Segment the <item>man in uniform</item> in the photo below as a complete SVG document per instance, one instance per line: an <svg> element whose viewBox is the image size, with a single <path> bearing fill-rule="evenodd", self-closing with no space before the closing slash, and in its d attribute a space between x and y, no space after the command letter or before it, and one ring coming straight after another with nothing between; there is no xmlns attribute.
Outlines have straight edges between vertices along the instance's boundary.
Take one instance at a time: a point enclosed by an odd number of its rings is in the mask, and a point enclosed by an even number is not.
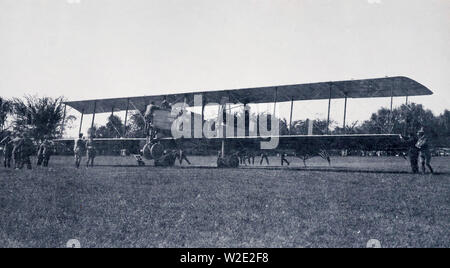
<svg viewBox="0 0 450 268"><path fill-rule="evenodd" d="M34 145L32 141L26 133L23 136L22 141L20 144L20 162L19 169L21 169L26 165L28 169L32 169L31 161L30 157L35 154L35 149Z"/></svg>
<svg viewBox="0 0 450 268"><path fill-rule="evenodd" d="M6 136L0 143L0 144L4 144L3 155L4 153L4 167L6 168L10 168L11 166L12 153L13 147L12 140L10 136Z"/></svg>
<svg viewBox="0 0 450 268"><path fill-rule="evenodd" d="M185 152L181 149L179 150L178 151L176 155L176 158L180 159L179 160L180 165L182 165L183 160L185 160L190 166L191 164L187 157L186 156Z"/></svg>
<svg viewBox="0 0 450 268"><path fill-rule="evenodd" d="M418 138L418 142L417 140L416 146L420 153L420 157L422 169L422 171L425 175L426 171L426 167L424 166L427 166L431 173L432 175L434 172L431 166L431 160L432 156L431 154L429 140L425 133L424 128L421 128L418 132L417 136Z"/></svg>
<svg viewBox="0 0 450 268"><path fill-rule="evenodd" d="M37 166L41 166L43 164L44 158L44 151L46 151L47 143L47 139L43 139L45 140L38 146L37 157Z"/></svg>
<svg viewBox="0 0 450 268"><path fill-rule="evenodd" d="M96 150L95 146L94 141L95 136L91 135L86 144L87 152L87 158L86 167L90 167L89 166L93 167L94 165L94 160L96 156Z"/></svg>
<svg viewBox="0 0 450 268"><path fill-rule="evenodd" d="M162 102L160 108L161 106L161 109L167 110L171 110L172 108L171 104L166 100L164 99Z"/></svg>
<svg viewBox="0 0 450 268"><path fill-rule="evenodd" d="M22 149L22 144L23 140L20 136L16 136L11 142L12 142L13 148L12 155L14 162L14 169L19 169L21 164L22 156L21 157L22 153L21 151Z"/></svg>
<svg viewBox="0 0 450 268"><path fill-rule="evenodd" d="M41 166L48 167L49 160L52 153L52 151L53 147L51 143L48 139L44 139L44 141L42 142L38 148L37 157L38 158L37 162L37 166Z"/></svg>
<svg viewBox="0 0 450 268"><path fill-rule="evenodd" d="M267 165L269 165L269 161L267 153L266 154L263 150L261 153L261 156L260 165L262 165L264 158L266 161Z"/></svg>
<svg viewBox="0 0 450 268"><path fill-rule="evenodd" d="M154 104L156 103L152 102L151 103L151 104L147 106L146 110L144 114L145 128L145 132L147 140L147 143L151 143L156 137L157 133L156 129L153 126L153 112L160 109L160 107Z"/></svg>
<svg viewBox="0 0 450 268"><path fill-rule="evenodd" d="M419 150L416 146L418 139L416 136L414 136L409 138L405 141L408 148L408 155L412 172L415 174L419 173L418 161L419 157Z"/></svg>
<svg viewBox="0 0 450 268"><path fill-rule="evenodd" d="M75 140L74 148L75 164L75 165L79 169L82 158L83 151L85 148L85 144L83 139L83 135L81 132L79 135L79 138Z"/></svg>
<svg viewBox="0 0 450 268"><path fill-rule="evenodd" d="M244 164L247 165L246 160L247 156L245 151L243 148L241 151L240 149L237 153L237 156L239 159L240 164Z"/></svg>
<svg viewBox="0 0 450 268"><path fill-rule="evenodd" d="M281 154L281 165L283 166L285 162L289 167L290 163L286 158L287 154L283 152Z"/></svg>
<svg viewBox="0 0 450 268"><path fill-rule="evenodd" d="M254 151L250 149L250 150L247 151L247 155L246 155L249 165L254 165L255 163L254 164L255 160L255 153Z"/></svg>
<svg viewBox="0 0 450 268"><path fill-rule="evenodd" d="M52 154L54 153L55 147L54 143L52 141L48 141L48 145L45 150L44 153L44 158L43 165L44 167L48 167L49 161Z"/></svg>

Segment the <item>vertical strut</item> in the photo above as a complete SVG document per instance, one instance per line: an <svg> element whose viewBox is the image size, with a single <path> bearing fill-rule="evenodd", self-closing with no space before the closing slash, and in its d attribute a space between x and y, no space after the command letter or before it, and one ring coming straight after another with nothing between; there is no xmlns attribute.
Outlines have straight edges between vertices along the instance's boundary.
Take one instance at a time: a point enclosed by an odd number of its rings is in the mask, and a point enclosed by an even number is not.
<svg viewBox="0 0 450 268"><path fill-rule="evenodd" d="M63 118L61 126L61 136L65 135L64 134L65 122L66 116L66 112L67 104L65 104L64 107Z"/></svg>
<svg viewBox="0 0 450 268"><path fill-rule="evenodd" d="M328 136L329 133L330 118L331 106L332 90L332 85L330 82L329 92L329 96L328 111L327 124L327 128L326 130Z"/></svg>
<svg viewBox="0 0 450 268"><path fill-rule="evenodd" d="M407 89L406 91L406 105L408 105L409 95L409 93Z"/></svg>
<svg viewBox="0 0 450 268"><path fill-rule="evenodd" d="M125 113L124 128L125 128L124 131L124 136L126 136L127 132L127 121L129 106L129 99L127 99L126 113Z"/></svg>
<svg viewBox="0 0 450 268"><path fill-rule="evenodd" d="M276 110L277 99L278 93L278 88L275 89L274 104L274 109L273 116L275 116Z"/></svg>
<svg viewBox="0 0 450 268"><path fill-rule="evenodd" d="M84 108L81 113L81 116L79 130L79 134L81 134L82 127L84 114Z"/></svg>
<svg viewBox="0 0 450 268"><path fill-rule="evenodd" d="M346 133L346 123L347 107L347 103L348 99L346 95L345 99L344 110L344 114L343 129L345 135Z"/></svg>
<svg viewBox="0 0 450 268"><path fill-rule="evenodd" d="M94 101L94 107L92 120L91 125L91 130L93 129L95 120L96 110L96 101Z"/></svg>
<svg viewBox="0 0 450 268"><path fill-rule="evenodd" d="M291 135L292 123L293 107L293 102L294 104L293 99L292 97L291 99L291 105L290 114L289 129L289 135Z"/></svg>
<svg viewBox="0 0 450 268"><path fill-rule="evenodd" d="M393 88L391 85L391 101L390 106L389 123L389 133L391 133L393 129L393 122L392 124L393 120Z"/></svg>

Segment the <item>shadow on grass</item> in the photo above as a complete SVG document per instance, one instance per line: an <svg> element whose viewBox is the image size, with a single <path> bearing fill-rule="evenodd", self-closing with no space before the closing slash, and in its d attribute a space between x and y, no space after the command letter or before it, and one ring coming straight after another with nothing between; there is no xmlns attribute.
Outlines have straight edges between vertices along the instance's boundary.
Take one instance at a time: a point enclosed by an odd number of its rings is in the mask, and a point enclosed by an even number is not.
<svg viewBox="0 0 450 268"><path fill-rule="evenodd" d="M292 167L270 166L258 166L254 167L247 166L238 168L238 169L243 170L276 170L299 171L326 172L341 173L358 173L381 174L409 174L414 175L410 172L406 171L384 170L364 169L353 169L346 167ZM203 166L197 165L185 166L161 167L156 167L152 165L141 166L133 165L96 165L96 167L106 167L129 168L147 168L170 169L219 169L218 167L212 166ZM437 176L450 175L450 172L435 172L432 176ZM432 175L428 173L426 173L421 175Z"/></svg>

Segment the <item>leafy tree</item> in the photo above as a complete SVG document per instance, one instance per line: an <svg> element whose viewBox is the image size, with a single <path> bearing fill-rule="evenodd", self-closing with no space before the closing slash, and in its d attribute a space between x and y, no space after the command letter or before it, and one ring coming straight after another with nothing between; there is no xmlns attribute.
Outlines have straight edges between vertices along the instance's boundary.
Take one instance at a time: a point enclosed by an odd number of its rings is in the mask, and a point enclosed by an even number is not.
<svg viewBox="0 0 450 268"><path fill-rule="evenodd" d="M21 132L27 131L33 137L38 140L42 140L46 137L52 138L61 137L63 134L63 126L62 126L64 115L64 109L63 98L61 97L55 99L47 97L41 97L26 95L24 99L14 98L12 101L12 111L14 116L13 121L13 127L14 131ZM69 117L66 122L74 119L74 117Z"/></svg>
<svg viewBox="0 0 450 268"><path fill-rule="evenodd" d="M359 131L358 126L359 121L357 121L350 124L346 124L345 128L343 127L336 127L333 132L333 134L358 134Z"/></svg>
<svg viewBox="0 0 450 268"><path fill-rule="evenodd" d="M435 120L434 125L435 125L434 129L437 134L437 137L435 143L440 146L445 147L450 147L450 111L446 110L445 110L443 114L439 115Z"/></svg>
<svg viewBox="0 0 450 268"><path fill-rule="evenodd" d="M398 132L401 128L399 125L402 120L400 117L400 111L397 109L391 113L390 109L385 108L381 108L378 112L373 114L369 120L363 122L359 129L361 133L374 134L386 134Z"/></svg>
<svg viewBox="0 0 450 268"><path fill-rule="evenodd" d="M143 117L144 112L136 112L132 114L131 114L129 119L129 123L127 127L127 136L136 138L145 136L145 121Z"/></svg>
<svg viewBox="0 0 450 268"><path fill-rule="evenodd" d="M12 112L12 107L11 102L7 100L0 97L0 130L4 131L3 130L5 126L8 115Z"/></svg>
<svg viewBox="0 0 450 268"><path fill-rule="evenodd" d="M433 113L429 110L427 110L420 104L413 103L409 105L404 105L391 111L385 108L381 108L377 113L372 114L371 118L363 123L358 129L360 133L375 134L401 134L407 136L414 135L422 126L430 133L436 137L433 124L435 122Z"/></svg>
<svg viewBox="0 0 450 268"><path fill-rule="evenodd" d="M97 137L105 138L109 138L122 137L124 134L124 125L119 117L115 115L111 115L108 119L108 121L105 126L100 126L95 132Z"/></svg>

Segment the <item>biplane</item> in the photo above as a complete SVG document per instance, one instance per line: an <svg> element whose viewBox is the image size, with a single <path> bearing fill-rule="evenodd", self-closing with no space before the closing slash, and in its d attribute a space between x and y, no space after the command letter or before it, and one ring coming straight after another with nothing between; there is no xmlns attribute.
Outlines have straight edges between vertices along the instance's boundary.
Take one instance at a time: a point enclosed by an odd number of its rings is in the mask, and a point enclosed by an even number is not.
<svg viewBox="0 0 450 268"><path fill-rule="evenodd" d="M84 115L92 115L92 128L95 121L95 115L99 113L112 113L125 110L125 127L129 111L134 110L141 114L146 122L146 137L138 138L127 138L126 134L119 138L97 139L106 142L138 141L142 143L141 155L148 159L155 159L155 164L170 166L174 164L173 158L168 157L172 151L182 148L185 143L196 142L217 150L218 154L217 163L218 167L239 167L239 161L236 152L237 148L244 148L248 150L293 150L299 154L313 154L325 150L397 151L406 149L401 135L385 133L356 135L352 134L330 135L329 131L320 135L315 134L310 131L305 135L280 135L272 131L274 129L271 115L256 120L256 127L251 125L250 115L246 111L242 125L231 131L227 131L236 125L232 119L232 115L227 111L229 103L246 105L263 103L274 104L274 115L277 103L290 103L289 131L292 127L293 106L295 101L328 100L327 130L329 130L332 99L344 99L344 129L346 122L348 99L374 98L391 98L391 112L394 97L406 97L406 103L410 96L432 95L434 93L421 84L407 77L400 76L380 78L287 85L184 93L76 101L71 101L64 103L81 114L79 132L81 132ZM213 104L218 107L217 121L205 128L206 121L204 117L205 106ZM264 143L276 140L275 148L262 148ZM197 106L201 112L195 113L191 111ZM266 126L266 131L260 131L262 125ZM189 135L177 135L182 133Z"/></svg>

